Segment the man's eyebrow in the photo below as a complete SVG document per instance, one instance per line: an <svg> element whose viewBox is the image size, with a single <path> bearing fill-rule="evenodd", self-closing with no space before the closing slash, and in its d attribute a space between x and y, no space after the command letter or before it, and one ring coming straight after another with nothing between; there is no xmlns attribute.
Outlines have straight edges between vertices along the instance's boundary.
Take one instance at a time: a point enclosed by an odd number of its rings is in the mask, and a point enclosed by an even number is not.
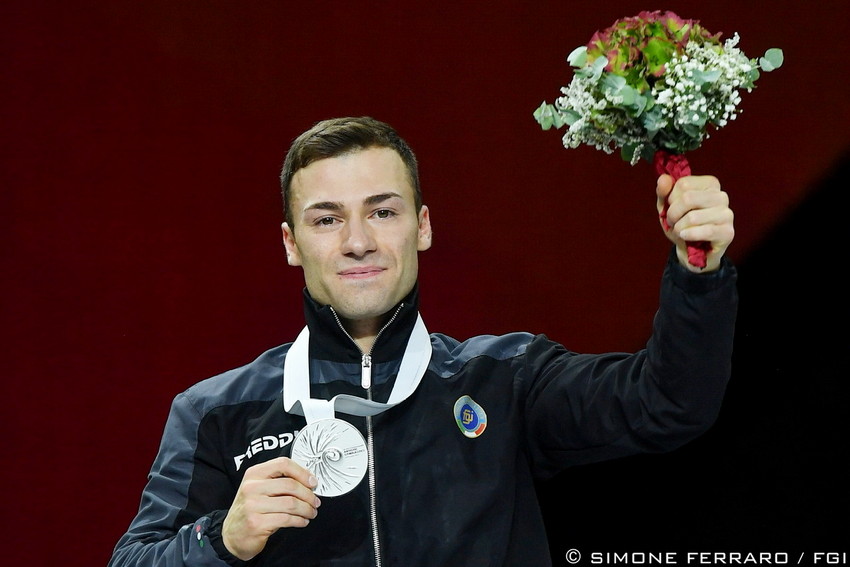
<svg viewBox="0 0 850 567"><path fill-rule="evenodd" d="M324 201L326 202L318 202L305 207L304 211L315 210L323 210L340 211L345 207L339 202Z"/></svg>
<svg viewBox="0 0 850 567"><path fill-rule="evenodd" d="M340 202L328 201L324 201L311 204L304 208L305 211L316 210L341 211L346 207ZM402 198L399 193L391 192L386 192L367 197L363 201L364 205L368 206L372 206L394 198Z"/></svg>
<svg viewBox="0 0 850 567"><path fill-rule="evenodd" d="M393 198L402 198L400 194L393 192L387 192L367 197L364 201L364 205L371 206L380 203Z"/></svg>

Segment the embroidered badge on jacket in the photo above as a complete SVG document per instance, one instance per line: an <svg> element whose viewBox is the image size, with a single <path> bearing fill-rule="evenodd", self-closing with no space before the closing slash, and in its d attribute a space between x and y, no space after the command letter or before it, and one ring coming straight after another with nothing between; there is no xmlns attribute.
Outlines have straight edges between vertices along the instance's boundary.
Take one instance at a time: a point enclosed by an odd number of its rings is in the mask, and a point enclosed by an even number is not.
<svg viewBox="0 0 850 567"><path fill-rule="evenodd" d="M477 437L483 433L487 424L487 415L483 408L473 400L467 394L458 399L454 405L454 414L456 422L460 430L466 437L473 438Z"/></svg>

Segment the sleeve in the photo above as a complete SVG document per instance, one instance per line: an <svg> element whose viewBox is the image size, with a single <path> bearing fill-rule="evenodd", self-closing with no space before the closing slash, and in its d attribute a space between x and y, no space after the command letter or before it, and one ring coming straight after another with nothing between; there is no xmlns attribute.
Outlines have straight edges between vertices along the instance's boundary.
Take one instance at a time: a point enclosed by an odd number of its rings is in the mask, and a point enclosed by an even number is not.
<svg viewBox="0 0 850 567"><path fill-rule="evenodd" d="M187 394L183 393L177 396L172 404L157 457L154 462L142 495L139 511L126 532L117 543L108 567L225 567L245 564L228 553L221 542L221 526L227 511L213 507L221 503L208 502L209 510L204 514L190 510L189 501L190 485L194 476L198 473L195 456L198 440L200 417ZM206 466L202 472L209 482L216 482L214 468ZM226 485L230 482L222 471L217 481ZM198 510L208 503L192 503L191 509Z"/></svg>
<svg viewBox="0 0 850 567"><path fill-rule="evenodd" d="M730 374L737 306L736 273L734 266L725 257L720 269L709 274L694 274L680 266L672 253L662 278L659 308L654 318L652 335L644 349L636 353L576 354L541 335L528 345L525 358L527 446L537 474L545 478L573 465L600 461L637 453L670 451L704 433L716 420Z"/></svg>

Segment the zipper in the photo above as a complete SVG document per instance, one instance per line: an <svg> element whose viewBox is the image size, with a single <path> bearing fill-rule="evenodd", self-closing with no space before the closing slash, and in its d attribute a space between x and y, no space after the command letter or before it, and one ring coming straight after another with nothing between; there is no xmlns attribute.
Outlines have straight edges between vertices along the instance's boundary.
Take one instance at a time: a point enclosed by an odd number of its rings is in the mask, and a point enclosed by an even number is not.
<svg viewBox="0 0 850 567"><path fill-rule="evenodd" d="M371 354L378 339L387 327L391 325L397 317L405 303L400 303L395 312L383 327L377 333L368 353L363 352L342 324L340 318L332 306L330 309L339 327L345 334L355 345L361 353L361 388L368 390L371 386L372 367Z"/></svg>
<svg viewBox="0 0 850 567"><path fill-rule="evenodd" d="M370 519L372 531L375 562L375 567L382 567L382 558L377 518L376 489L376 484L373 451L373 441L372 416L366 416L367 438L368 483L370 498ZM371 399L371 389L368 393L368 399Z"/></svg>
<svg viewBox="0 0 850 567"><path fill-rule="evenodd" d="M372 416L366 416L367 442L368 483L370 506L370 518L373 540L375 567L382 567L382 558L378 525L376 495L376 482L374 462ZM336 311L331 307L331 311L337 323L344 333L361 352L361 386L367 390L367 399L372 401L371 380L372 371L371 354L378 339L386 328L390 326L397 317L405 303L401 303L392 316L376 335L368 353L363 352L342 324Z"/></svg>

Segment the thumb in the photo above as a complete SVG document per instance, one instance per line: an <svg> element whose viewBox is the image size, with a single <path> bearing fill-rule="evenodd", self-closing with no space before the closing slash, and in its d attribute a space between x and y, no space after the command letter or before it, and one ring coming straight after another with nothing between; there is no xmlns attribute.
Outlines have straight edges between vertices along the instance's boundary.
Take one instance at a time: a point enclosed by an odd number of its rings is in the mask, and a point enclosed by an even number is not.
<svg viewBox="0 0 850 567"><path fill-rule="evenodd" d="M656 187L657 203L657 209L660 214L665 207L668 197L672 190L674 185L674 181L672 176L668 174L663 174L658 178Z"/></svg>

